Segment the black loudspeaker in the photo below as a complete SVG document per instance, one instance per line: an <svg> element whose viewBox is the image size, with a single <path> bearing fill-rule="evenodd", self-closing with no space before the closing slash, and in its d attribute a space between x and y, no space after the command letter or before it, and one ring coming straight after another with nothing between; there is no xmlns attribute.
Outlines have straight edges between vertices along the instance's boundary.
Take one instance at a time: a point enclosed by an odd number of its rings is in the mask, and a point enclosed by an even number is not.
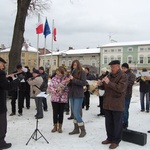
<svg viewBox="0 0 150 150"><path fill-rule="evenodd" d="M129 142L140 145L144 146L147 142L147 134L145 133L140 132L127 129L124 129L122 135L122 140L128 142Z"/></svg>

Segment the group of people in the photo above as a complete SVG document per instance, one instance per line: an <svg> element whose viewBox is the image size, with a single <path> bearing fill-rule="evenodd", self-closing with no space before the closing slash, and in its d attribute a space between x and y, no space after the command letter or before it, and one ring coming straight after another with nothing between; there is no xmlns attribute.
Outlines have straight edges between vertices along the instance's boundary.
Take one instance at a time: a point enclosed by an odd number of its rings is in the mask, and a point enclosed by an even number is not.
<svg viewBox="0 0 150 150"><path fill-rule="evenodd" d="M12 144L10 143L6 143L5 138L7 130L7 106L6 108L7 93L11 98L12 113L9 115L12 116L16 115L16 102L18 98L18 116L23 116L24 100L26 97L26 108L30 110L30 99L32 96L35 100L36 104L37 114L34 116L38 119L42 118L43 116L43 110L44 108L44 111L47 111L47 103L46 98L42 97L39 102L40 104L40 101L42 106L42 110L39 110L40 106L38 108L36 95L42 91L46 92L48 85L48 76L43 67L39 67L39 69L33 69L33 73L29 73L31 72L27 66L23 68L20 64L16 66L16 71L9 75L7 75L5 71L5 67L6 61L2 58L0 56L0 150L10 148ZM38 78L39 76L40 80L36 79L36 77ZM31 91L33 95L29 95ZM42 85L42 89L40 89L41 84Z"/></svg>
<svg viewBox="0 0 150 150"><path fill-rule="evenodd" d="M71 105L71 109L73 116L73 121L74 129L68 134L70 135L79 134L80 138L84 137L86 133L85 125L82 116L82 107L85 106L87 111L89 109L90 101L90 93L88 90L89 86L86 80L97 80L97 85L99 90L100 110L100 115L105 116L105 124L107 135L106 140L102 141L102 144L110 144L109 148L114 149L118 147L121 139L123 128L128 128L129 108L132 95L132 87L135 81L135 75L131 72L127 63L120 64L120 61L114 60L109 63L110 69L109 73L106 68L102 68L101 71L102 75L96 79L89 72L89 68L83 69L79 61L78 60L74 60L71 65L69 74L64 67L58 67L55 74L51 78L49 85L48 84L48 75L44 72L44 68L34 69L32 75L27 77L27 73L17 70L17 77L12 74L10 75L11 79L9 82L4 71L6 61L0 57L0 123L0 148L3 149L11 147L11 143L6 143L5 138L7 125L6 110L6 97L5 90L11 90L22 89L22 84L24 83L31 87L32 95L28 95L29 99L31 97L35 99L37 114L34 116L38 119L43 118L43 109L47 112L47 105L46 98L36 96L42 91L45 92L49 91L51 98L50 98L52 106L53 114L53 124L54 126L51 132L54 133L57 131L61 134L63 132L62 128L63 124L63 116L66 104L70 101ZM18 112L20 116L22 115L23 101L26 94L19 90L19 95L20 95L18 100L19 104L19 111ZM10 115L12 116L16 114L15 108L16 98L12 99L12 112ZM27 109L31 108L30 107L30 103L28 100L26 104ZM150 80L148 76L145 80ZM145 109L146 108L141 108L141 111ZM86 86L86 90L82 88Z"/></svg>
<svg viewBox="0 0 150 150"><path fill-rule="evenodd" d="M26 108L29 109L30 109L30 97L34 97L41 92L41 90L46 92L48 85L48 74L45 72L43 67L39 67L39 69L33 69L33 72L31 73L29 68L30 67L26 66L23 68L21 64L20 64L16 66L16 71L13 72L13 74L18 75L16 76L20 75L25 79L20 83L19 87L17 87L9 91L9 96L10 94L11 100L12 111L10 115L11 116L17 115L16 114L16 102L18 98L18 116L22 116L23 114L24 103L24 99L26 99ZM43 107L44 111L47 111L47 103L46 98L42 98ZM42 81L37 81L37 84L36 81L36 77L37 77L40 76L41 80ZM8 75L7 79L10 81L12 81L12 80L11 76ZM38 86L38 85L42 85L43 89L39 89ZM32 86L32 89L30 86L34 84L37 86ZM41 116L36 116L39 117L43 117L43 116L44 115L40 114ZM32 82L33 80L33 84Z"/></svg>

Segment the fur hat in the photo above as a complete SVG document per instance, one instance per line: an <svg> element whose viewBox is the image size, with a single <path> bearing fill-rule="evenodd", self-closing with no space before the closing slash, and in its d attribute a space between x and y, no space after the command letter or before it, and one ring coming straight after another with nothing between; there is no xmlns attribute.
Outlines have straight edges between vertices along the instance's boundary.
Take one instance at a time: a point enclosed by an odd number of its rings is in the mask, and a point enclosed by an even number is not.
<svg viewBox="0 0 150 150"><path fill-rule="evenodd" d="M101 69L101 71L106 72L107 70L107 68L105 67Z"/></svg>
<svg viewBox="0 0 150 150"><path fill-rule="evenodd" d="M112 61L107 65L114 65L119 64L120 66L120 61L118 60L114 60Z"/></svg>

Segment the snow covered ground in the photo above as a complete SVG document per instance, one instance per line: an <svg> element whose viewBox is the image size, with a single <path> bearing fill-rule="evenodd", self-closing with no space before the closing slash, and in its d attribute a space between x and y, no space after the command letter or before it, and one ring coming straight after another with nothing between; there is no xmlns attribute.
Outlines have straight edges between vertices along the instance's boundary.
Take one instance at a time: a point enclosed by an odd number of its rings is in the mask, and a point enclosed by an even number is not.
<svg viewBox="0 0 150 150"><path fill-rule="evenodd" d="M89 111L83 110L83 117L85 124L87 135L83 138L79 138L78 135L67 135L73 129L73 125L72 120L66 119L70 116L64 114L63 134L57 133L50 133L53 126L52 117L52 110L49 96L48 101L49 108L48 112L44 112L44 118L39 121L39 129L45 137L48 140L49 144L42 138L37 141L31 139L28 145L25 145L33 132L34 132L35 128L36 121L34 117L35 113L36 113L34 100L31 100L31 107L29 111L24 107L23 117L15 116L11 117L8 115L8 128L6 139L7 142L11 142L13 144L11 149L14 150L60 150L108 150L110 145L102 145L101 142L106 139L105 124L104 122L105 118L103 117L96 117L99 112L99 108L97 107L98 103L98 96L91 96L91 103ZM139 94L138 90L138 86L135 85L134 88L132 101L130 106L130 110L129 129L135 130L147 133L148 130L150 130L150 113L140 112ZM141 146L134 144L122 141L117 149L118 150L150 150L150 134L148 133L147 139L147 143L145 146ZM7 104L8 108L8 114L11 114L10 100L9 99Z"/></svg>

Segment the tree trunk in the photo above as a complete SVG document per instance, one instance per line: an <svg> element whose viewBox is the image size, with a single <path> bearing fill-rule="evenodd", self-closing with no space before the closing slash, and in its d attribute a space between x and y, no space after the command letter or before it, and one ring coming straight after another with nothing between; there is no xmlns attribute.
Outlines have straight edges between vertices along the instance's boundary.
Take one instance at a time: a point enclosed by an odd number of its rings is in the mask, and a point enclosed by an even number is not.
<svg viewBox="0 0 150 150"><path fill-rule="evenodd" d="M21 52L24 40L25 23L26 18L28 10L28 9L30 5L31 0L17 0L17 13L14 27L14 31L12 41L12 43L9 55L9 73L11 73L16 69L16 65L19 64L21 64Z"/></svg>

